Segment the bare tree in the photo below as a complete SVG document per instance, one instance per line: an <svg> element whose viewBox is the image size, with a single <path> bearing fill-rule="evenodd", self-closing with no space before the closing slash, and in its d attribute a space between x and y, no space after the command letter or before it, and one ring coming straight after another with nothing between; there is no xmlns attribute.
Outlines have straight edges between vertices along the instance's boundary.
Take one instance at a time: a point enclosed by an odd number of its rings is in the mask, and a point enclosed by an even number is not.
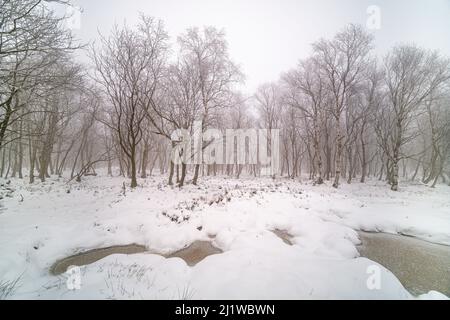
<svg viewBox="0 0 450 320"><path fill-rule="evenodd" d="M131 188L137 187L137 149L143 137L143 126L148 115L148 110L154 102L154 96L161 79L165 64L167 48L167 34L161 22L149 17L141 16L141 21L136 30L130 28L125 25L120 29L116 26L112 32L111 36L107 38L102 37L102 48L98 49L93 47L91 51L92 59L96 67L96 79L103 88L105 93L112 108L109 112L107 118L101 121L116 132L121 151L125 154L130 163L131 179Z"/></svg>
<svg viewBox="0 0 450 320"><path fill-rule="evenodd" d="M214 112L227 106L233 84L239 82L243 77L239 69L231 60L229 56L224 32L220 31L213 27L206 27L202 30L196 28L192 28L178 38L181 50L182 59L195 68L194 73L199 86L201 112L197 120L202 120L202 132L205 131L214 119ZM196 164L194 173L193 184L197 184L200 165Z"/></svg>
<svg viewBox="0 0 450 320"><path fill-rule="evenodd" d="M24 0L18 1L0 0L0 63L2 67L0 71L0 148L8 142L7 136L14 122L27 114L21 110L25 102L24 97L29 97L29 93L23 92L32 90L32 86L44 81L49 82L49 73L45 73L46 69L59 61L63 53L72 51L78 48L70 31L63 27L63 22L68 17L57 17L42 0ZM68 1L55 1L66 5ZM22 95L19 102L18 95Z"/></svg>
<svg viewBox="0 0 450 320"><path fill-rule="evenodd" d="M298 69L293 70L285 75L283 78L287 85L288 89L285 96L286 102L292 107L300 109L304 117L311 122L311 139L313 143L314 153L313 161L314 173L318 175L314 183L323 184L322 169L323 164L321 150L321 141L323 122L326 115L325 111L327 100L327 96L326 85L324 77L320 72L319 66L315 60L311 58L300 62Z"/></svg>
<svg viewBox="0 0 450 320"><path fill-rule="evenodd" d="M403 147L417 136L417 131L411 130L413 121L418 114L424 112L424 104L431 95L442 87L450 77L449 60L440 58L436 52L429 52L415 46L406 45L396 47L389 53L385 59L385 64L387 95L389 101L387 115L383 120L389 125L390 135L390 139L383 144L386 153L392 166L390 176L391 190L398 191L399 167L399 161L408 156L403 152Z"/></svg>
<svg viewBox="0 0 450 320"><path fill-rule="evenodd" d="M338 187L341 173L342 157L345 135L341 129L343 116L348 105L348 100L355 91L353 89L361 79L364 69L367 64L368 55L371 49L372 36L365 31L361 26L351 24L342 31L337 34L332 40L327 40L323 39L313 44L314 53L313 57L327 81L327 87L334 101L329 109L335 119L336 127L336 136L335 140L336 146L334 187Z"/></svg>

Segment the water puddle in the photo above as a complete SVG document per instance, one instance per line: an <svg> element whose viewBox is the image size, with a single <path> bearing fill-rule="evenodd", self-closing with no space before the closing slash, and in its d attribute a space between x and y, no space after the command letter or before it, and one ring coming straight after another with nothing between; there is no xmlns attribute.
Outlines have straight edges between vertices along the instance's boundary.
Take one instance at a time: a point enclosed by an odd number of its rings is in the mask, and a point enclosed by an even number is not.
<svg viewBox="0 0 450 320"><path fill-rule="evenodd" d="M115 254L131 254L142 253L147 251L146 247L141 245L135 244L129 244L131 245L114 246L96 249L89 250L63 259L56 262L50 269L50 273L54 275L58 275L66 272L69 266L81 266L93 263L110 255Z"/></svg>
<svg viewBox="0 0 450 320"><path fill-rule="evenodd" d="M293 236L288 233L287 231L278 229L275 229L271 231L285 243L288 245L292 246L293 244L292 240Z"/></svg>
<svg viewBox="0 0 450 320"><path fill-rule="evenodd" d="M166 256L168 258L177 257L183 259L189 266L193 266L208 256L221 253L223 251L213 246L210 242L206 241L196 241L189 246Z"/></svg>
<svg viewBox="0 0 450 320"><path fill-rule="evenodd" d="M50 273L54 275L58 275L66 272L69 266L81 266L90 264L113 254L127 254L148 253L157 254L159 253L149 252L145 246L136 244L129 244L131 245L113 246L104 248L94 249L71 256L58 261L50 268ZM222 250L215 247L208 241L196 241L187 247L173 253L165 255L159 254L167 258L178 257L184 260L189 266L193 266L205 258L210 255L222 253Z"/></svg>
<svg viewBox="0 0 450 320"><path fill-rule="evenodd" d="M398 278L405 288L409 290L413 295L417 295L427 293L431 290L436 290L450 297L450 246L435 244L421 240L412 237L380 233L358 232L363 245L357 246L361 256L368 258L381 264L391 271Z"/></svg>

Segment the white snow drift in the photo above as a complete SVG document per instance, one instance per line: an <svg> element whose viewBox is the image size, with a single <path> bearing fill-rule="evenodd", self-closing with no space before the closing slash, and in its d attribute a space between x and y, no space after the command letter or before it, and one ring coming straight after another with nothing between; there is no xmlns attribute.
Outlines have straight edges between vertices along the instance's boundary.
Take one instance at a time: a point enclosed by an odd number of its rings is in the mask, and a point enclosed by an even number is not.
<svg viewBox="0 0 450 320"><path fill-rule="evenodd" d="M407 234L433 242L450 245L450 187L443 186L433 189L420 185L408 185L397 193L390 192L384 183L368 182L363 189L360 184L344 185L336 190L327 185L314 186L289 180L205 178L199 187L188 185L181 190L164 185L164 177L147 178L136 190L123 192L121 186L124 178L88 177L81 183L69 183L56 179L30 186L19 180L14 180L9 191L4 179L0 212L0 280L20 279L19 284L8 298L51 298L76 299L80 298L147 299L403 299L413 298L390 271L370 260L359 257L355 246L359 243L356 229ZM57 260L81 251L101 247L134 243L144 244L153 252L168 253L184 247L197 240L211 241L225 253L209 256L191 268L180 258L167 259L157 254L113 255L81 268L81 290L69 290L66 284L68 275L51 276L48 269ZM372 265L379 266L380 284L378 289L368 286ZM273 233L274 229L286 230L292 237L293 246L289 246ZM436 292L432 292L420 298L441 298L446 297Z"/></svg>

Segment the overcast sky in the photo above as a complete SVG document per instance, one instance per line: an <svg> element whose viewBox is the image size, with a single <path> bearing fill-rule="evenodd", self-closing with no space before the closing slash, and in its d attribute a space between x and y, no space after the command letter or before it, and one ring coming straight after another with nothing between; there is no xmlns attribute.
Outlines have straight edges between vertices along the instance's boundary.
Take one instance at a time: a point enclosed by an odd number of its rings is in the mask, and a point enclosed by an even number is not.
<svg viewBox="0 0 450 320"><path fill-rule="evenodd" d="M217 0L74 0L82 9L80 28L74 32L83 41L95 40L98 36L98 30L107 35L115 21L121 23L125 20L130 24L136 23L140 12L162 19L171 37L171 41L175 41L177 36L188 27L210 25L225 29L231 57L240 65L247 78L245 91L250 94L261 84L268 81L276 81L281 73L296 65L297 61L310 53L310 44L321 37L331 37L347 23L359 23L365 26L368 18L367 8L373 4L379 7L381 16L380 29L369 30L375 35L377 54L382 54L395 44L401 42L414 42L424 47L439 50L450 57L450 0L374 0L370 1L360 0Z"/></svg>

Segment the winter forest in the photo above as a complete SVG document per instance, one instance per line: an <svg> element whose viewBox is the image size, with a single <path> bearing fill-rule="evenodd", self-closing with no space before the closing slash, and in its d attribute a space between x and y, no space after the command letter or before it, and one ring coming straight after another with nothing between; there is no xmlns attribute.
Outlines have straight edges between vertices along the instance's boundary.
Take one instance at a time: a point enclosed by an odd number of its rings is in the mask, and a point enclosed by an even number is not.
<svg viewBox="0 0 450 320"><path fill-rule="evenodd" d="M68 25L73 16L57 12L73 5L67 1L19 0L0 0L0 264L0 298L177 299L301 299L446 298L450 293L449 272L439 273L450 261L450 58L446 52L400 40L381 56L376 50L376 34L360 23L344 24L330 36L319 38L308 45L308 53L270 82L261 82L254 92L248 92L244 67L231 55L226 29L211 25L190 26L178 34L170 34L164 22L149 11L136 12L137 22L117 20L107 33L98 31L94 42L80 41ZM279 158L278 172L269 171L265 163L247 161L261 152L244 133L249 129L280 130L276 148L267 137L268 153ZM426 262L436 249L440 260L425 270L412 272L403 269L413 257L399 255L391 267L383 258L399 246L417 247ZM176 130L203 135L200 150L207 150L213 161L190 164L173 160L184 155L191 146L172 136ZM233 158L209 147L215 138L203 134L212 128L224 133L231 128L243 133L242 150L238 151L239 137L227 137L218 144L232 143ZM374 264L382 276L380 289L370 288L367 271ZM63 258L82 253L91 254L89 263L66 262ZM343 281L327 280L324 274L341 273ZM443 279L440 287L432 287L433 277ZM371 248L369 243L383 242L383 247ZM99 248L113 250L102 257ZM191 249L203 256L197 262ZM397 267L408 275L401 279ZM66 281L75 277L75 288ZM361 281L345 281L353 276Z"/></svg>

